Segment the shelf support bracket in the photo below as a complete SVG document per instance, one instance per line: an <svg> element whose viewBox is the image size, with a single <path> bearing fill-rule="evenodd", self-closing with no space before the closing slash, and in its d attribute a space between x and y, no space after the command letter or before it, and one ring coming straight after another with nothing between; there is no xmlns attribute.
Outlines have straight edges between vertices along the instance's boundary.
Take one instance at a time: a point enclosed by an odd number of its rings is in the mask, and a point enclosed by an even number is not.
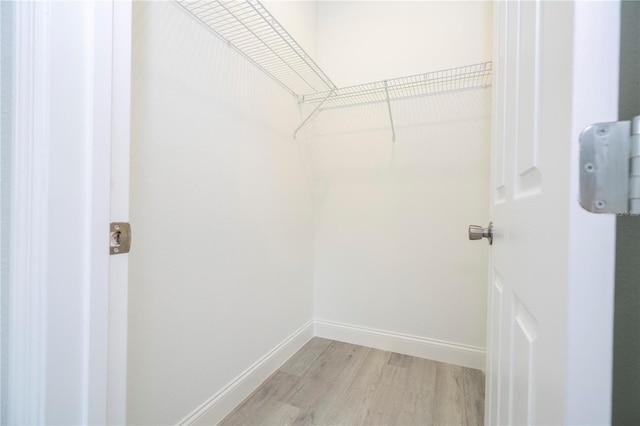
<svg viewBox="0 0 640 426"><path fill-rule="evenodd" d="M395 130L394 125L393 118L390 101L388 90L388 87L387 80L385 80L384 83L386 98L387 103L388 107L390 121L392 133L392 142L395 142L396 138Z"/></svg>
<svg viewBox="0 0 640 426"><path fill-rule="evenodd" d="M333 93L334 93L335 89L331 89L327 95L316 107L303 121L294 132L294 140L295 140L298 132L319 110L322 106L329 98Z"/></svg>

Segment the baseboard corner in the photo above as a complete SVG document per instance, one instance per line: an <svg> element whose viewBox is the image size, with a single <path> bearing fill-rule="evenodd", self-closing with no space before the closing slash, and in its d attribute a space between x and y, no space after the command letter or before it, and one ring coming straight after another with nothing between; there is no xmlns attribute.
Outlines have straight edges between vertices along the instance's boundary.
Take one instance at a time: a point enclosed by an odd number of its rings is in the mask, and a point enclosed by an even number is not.
<svg viewBox="0 0 640 426"><path fill-rule="evenodd" d="M481 370L485 370L485 348L399 333L325 320L316 318L314 322L314 335L320 337L404 354Z"/></svg>
<svg viewBox="0 0 640 426"><path fill-rule="evenodd" d="M276 371L286 361L309 341L314 337L314 321L310 320L257 361L250 367L234 379L191 413L181 420L177 425L213 425L217 424L230 413L263 382Z"/></svg>

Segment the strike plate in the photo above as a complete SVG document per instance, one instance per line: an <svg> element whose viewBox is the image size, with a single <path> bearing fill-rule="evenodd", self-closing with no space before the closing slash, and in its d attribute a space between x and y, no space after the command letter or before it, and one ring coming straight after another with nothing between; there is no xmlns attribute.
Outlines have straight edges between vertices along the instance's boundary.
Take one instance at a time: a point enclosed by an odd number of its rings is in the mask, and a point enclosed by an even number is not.
<svg viewBox="0 0 640 426"><path fill-rule="evenodd" d="M110 254L112 255L128 253L130 251L131 241L131 228L129 223L123 222L115 222L110 224L110 239L109 243L110 249Z"/></svg>

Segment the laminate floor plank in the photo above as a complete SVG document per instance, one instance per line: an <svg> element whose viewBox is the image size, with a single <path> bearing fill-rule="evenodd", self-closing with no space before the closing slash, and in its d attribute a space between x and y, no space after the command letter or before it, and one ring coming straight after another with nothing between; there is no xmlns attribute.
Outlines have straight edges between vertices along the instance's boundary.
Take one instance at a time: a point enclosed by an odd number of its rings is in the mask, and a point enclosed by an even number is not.
<svg viewBox="0 0 640 426"><path fill-rule="evenodd" d="M332 342L320 355L312 364L296 385L283 397L282 401L286 403L300 408L307 414L313 417L315 416L315 412L314 408L330 395L330 393L339 381L339 378L343 370L358 359L358 355L370 349L364 347L352 345L340 342ZM314 411L310 413L306 412Z"/></svg>
<svg viewBox="0 0 640 426"><path fill-rule="evenodd" d="M484 375L481 371L409 356L318 338L314 338L289 360L220 423L225 426L232 425L482 425L484 413Z"/></svg>
<svg viewBox="0 0 640 426"><path fill-rule="evenodd" d="M464 398L463 379L463 367L442 363L438 363L436 373L436 394L434 408L434 415L432 420L434 425L461 425L467 423L466 410Z"/></svg>
<svg viewBox="0 0 640 426"><path fill-rule="evenodd" d="M330 411L332 407L345 391L360 366L366 358L366 354L372 349L364 347L346 344L334 341L318 358L314 364L300 380L300 384L292 397L283 401L299 407L302 411L299 417L293 424L324 424L324 418Z"/></svg>
<svg viewBox="0 0 640 426"><path fill-rule="evenodd" d="M353 379L344 396L335 402L330 413L325 416L325 425L359 425L364 423L377 389L380 383L380 378L384 368L387 364L391 355L390 351L370 350L365 359L364 362Z"/></svg>
<svg viewBox="0 0 640 426"><path fill-rule="evenodd" d="M232 412L219 424L224 426L231 425L268 424L276 424L274 423L263 423L263 419L274 410L280 410L280 399L294 387L299 381L299 377L282 371L278 370L264 382ZM298 410L296 417L300 414Z"/></svg>
<svg viewBox="0 0 640 426"><path fill-rule="evenodd" d="M399 367L403 367L406 368L411 366L411 364L413 357L407 355L396 353L391 353L390 358L388 362L391 366L392 365Z"/></svg>
<svg viewBox="0 0 640 426"><path fill-rule="evenodd" d="M320 338L314 338L307 343L304 347L291 357L280 369L280 370L293 375L301 376L312 366L314 361L322 354L332 342L331 340Z"/></svg>
<svg viewBox="0 0 640 426"><path fill-rule="evenodd" d="M469 368L463 370L463 377L464 395L465 409L467 416L467 425L482 425L484 420L484 403L485 399L484 390L484 375L481 370L467 369Z"/></svg>
<svg viewBox="0 0 640 426"><path fill-rule="evenodd" d="M409 390L407 397L410 409L403 412L404 416L399 417L396 424L425 425L432 424L436 399L436 382L437 362L430 360L413 357L410 357L412 361L409 374L410 378L406 385Z"/></svg>
<svg viewBox="0 0 640 426"><path fill-rule="evenodd" d="M301 409L281 402L274 401L273 407L261 417L254 422L248 423L246 424L281 425L293 425L300 414Z"/></svg>
<svg viewBox="0 0 640 426"><path fill-rule="evenodd" d="M317 402L311 406L307 406L308 414L312 415L315 424L327 424L327 419L341 402L346 398L354 380L367 359L367 355L372 349L364 347L351 345L353 348L348 358L341 367L336 379L331 381L326 393L319 398Z"/></svg>
<svg viewBox="0 0 640 426"><path fill-rule="evenodd" d="M410 379L410 372L408 368L388 364L384 367L380 378L380 382L370 406L366 417L363 424L368 425L379 425L400 424L398 419L407 417L406 410L412 410L408 396L409 392L408 386L404 386Z"/></svg>

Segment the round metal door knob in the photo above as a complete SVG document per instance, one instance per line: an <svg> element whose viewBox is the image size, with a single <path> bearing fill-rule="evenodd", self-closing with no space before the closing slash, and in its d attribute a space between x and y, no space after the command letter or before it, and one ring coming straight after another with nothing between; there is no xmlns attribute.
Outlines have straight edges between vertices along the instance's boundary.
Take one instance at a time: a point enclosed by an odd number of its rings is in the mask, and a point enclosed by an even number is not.
<svg viewBox="0 0 640 426"><path fill-rule="evenodd" d="M490 245L492 245L493 239L493 226L491 221L486 229L480 226L474 225L469 225L469 240L479 240L486 237Z"/></svg>

